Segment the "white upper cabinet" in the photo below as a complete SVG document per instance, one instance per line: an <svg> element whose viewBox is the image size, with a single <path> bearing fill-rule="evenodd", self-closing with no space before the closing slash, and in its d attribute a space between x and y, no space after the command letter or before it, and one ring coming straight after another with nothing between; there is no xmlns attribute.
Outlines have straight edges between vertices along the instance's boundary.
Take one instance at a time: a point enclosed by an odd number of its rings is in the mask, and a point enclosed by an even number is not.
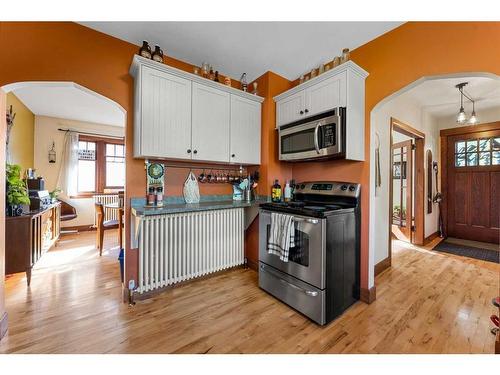
<svg viewBox="0 0 500 375"><path fill-rule="evenodd" d="M351 160L365 161L364 149L365 131L365 81L368 73L352 61L348 61L275 97L276 107L276 128L300 120L306 120L311 117L331 110L338 107L345 107L345 158Z"/></svg>
<svg viewBox="0 0 500 375"><path fill-rule="evenodd" d="M345 106L346 98L346 72L343 72L312 86L305 90L305 102L304 111L306 117L322 113L340 106Z"/></svg>
<svg viewBox="0 0 500 375"><path fill-rule="evenodd" d="M304 113L306 98L305 91L303 90L296 93L285 98L277 103L277 124L278 126L296 121L304 118Z"/></svg>
<svg viewBox="0 0 500 375"><path fill-rule="evenodd" d="M260 164L261 136L261 107L260 103L237 96L231 94L231 128L230 132L231 136L230 141L230 162L235 163Z"/></svg>
<svg viewBox="0 0 500 375"><path fill-rule="evenodd" d="M149 157L161 157L168 153L172 158L180 158L191 157L187 151L191 144L191 81L146 67L142 67L141 93L142 101L141 121L143 125L140 129L138 149L140 154Z"/></svg>
<svg viewBox="0 0 500 375"><path fill-rule="evenodd" d="M226 92L193 82L192 87L192 159L206 161L229 162L230 136L230 94Z"/></svg>
<svg viewBox="0 0 500 375"><path fill-rule="evenodd" d="M260 160L260 128L261 106L263 98L201 77L136 55L133 59L130 71L135 80L134 115L134 157L141 158L171 159L246 164L258 164Z"/></svg>

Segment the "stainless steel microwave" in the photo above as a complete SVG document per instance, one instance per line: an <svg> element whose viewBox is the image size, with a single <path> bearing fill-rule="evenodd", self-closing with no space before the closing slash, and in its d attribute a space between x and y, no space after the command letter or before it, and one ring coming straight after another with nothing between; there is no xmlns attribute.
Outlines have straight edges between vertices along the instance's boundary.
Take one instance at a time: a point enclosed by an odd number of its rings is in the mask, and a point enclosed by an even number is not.
<svg viewBox="0 0 500 375"><path fill-rule="evenodd" d="M345 157L345 131L346 107L339 107L330 111L288 124L280 126L279 131L279 160L288 161L301 161L330 158L341 158Z"/></svg>

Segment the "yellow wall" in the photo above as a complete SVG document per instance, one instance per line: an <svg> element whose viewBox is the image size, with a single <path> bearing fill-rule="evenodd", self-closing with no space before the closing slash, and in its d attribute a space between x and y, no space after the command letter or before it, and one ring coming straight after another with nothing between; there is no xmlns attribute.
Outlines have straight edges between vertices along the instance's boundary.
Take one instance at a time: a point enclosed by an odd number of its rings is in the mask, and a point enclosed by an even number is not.
<svg viewBox="0 0 500 375"><path fill-rule="evenodd" d="M21 165L23 171L34 166L34 114L12 93L8 93L6 97L7 105L7 110L12 106L13 113L16 113L14 124L11 132L9 148L10 150L10 163Z"/></svg>

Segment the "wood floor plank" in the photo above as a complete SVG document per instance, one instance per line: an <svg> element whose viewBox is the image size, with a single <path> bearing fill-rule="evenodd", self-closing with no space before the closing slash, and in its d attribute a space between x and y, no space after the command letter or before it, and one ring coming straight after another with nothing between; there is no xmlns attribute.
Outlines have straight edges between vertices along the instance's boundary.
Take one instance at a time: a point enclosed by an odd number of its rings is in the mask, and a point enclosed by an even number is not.
<svg viewBox="0 0 500 375"><path fill-rule="evenodd" d="M251 270L236 269L170 289L130 307L122 303L118 261L117 232L106 233L104 254L100 258L94 246L94 235L90 233L64 236L58 246L45 255L34 270L31 287L27 288L24 274L17 274L6 279L6 303L9 316L9 331L0 344L0 353L494 353L494 336L490 334L489 316L496 312L489 300L500 292L500 265L431 251L431 245L421 248L394 241L392 267L376 277L377 299L371 306L358 301L329 326L321 327L258 288L258 274Z"/></svg>

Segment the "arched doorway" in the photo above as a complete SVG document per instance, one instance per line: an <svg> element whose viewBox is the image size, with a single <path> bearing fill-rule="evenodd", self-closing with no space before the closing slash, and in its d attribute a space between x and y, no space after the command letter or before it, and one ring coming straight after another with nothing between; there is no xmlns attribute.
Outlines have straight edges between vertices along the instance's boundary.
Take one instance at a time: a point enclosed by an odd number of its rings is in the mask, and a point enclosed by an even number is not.
<svg viewBox="0 0 500 375"><path fill-rule="evenodd" d="M375 266L389 257L389 262L383 266L390 266L391 243L390 238L389 221L391 216L389 198L389 167L391 143L391 124L390 117L395 117L399 120L404 120L404 114L401 114L401 108L409 105L408 101L404 102L403 98L409 99L409 93L415 92L418 88L427 83L445 81L450 83L450 87L453 91L454 86L451 82L455 80L460 81L470 79L492 80L498 84L500 77L495 74L483 72L466 72L454 74L426 76L415 81L380 101L373 109L370 114L370 136L371 140L370 151L370 215L369 236L370 240L369 249L369 276L370 286L374 282L375 272ZM426 151L431 150L434 161L438 161L438 167L440 158L439 145L439 131L437 130L430 134L431 129L426 129ZM429 233L431 227L436 226L437 220L437 207L431 216L426 212L425 230ZM426 120L414 114L408 121L423 122ZM457 91L456 99L452 99L448 104L455 107L459 99ZM381 185L376 186L376 174L381 173ZM385 116L381 115L385 108ZM378 149L378 157L374 156ZM377 167L377 158L380 163Z"/></svg>

